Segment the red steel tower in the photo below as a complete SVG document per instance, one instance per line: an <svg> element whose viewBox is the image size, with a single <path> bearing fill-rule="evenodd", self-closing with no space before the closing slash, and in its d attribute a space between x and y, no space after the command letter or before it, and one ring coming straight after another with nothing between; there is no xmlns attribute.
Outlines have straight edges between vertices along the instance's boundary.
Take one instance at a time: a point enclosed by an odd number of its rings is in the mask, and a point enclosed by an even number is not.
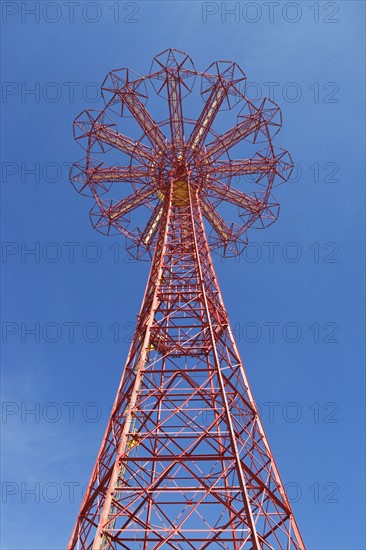
<svg viewBox="0 0 366 550"><path fill-rule="evenodd" d="M233 337L212 262L210 248L229 256L241 253L246 244L246 230L251 226L264 227L277 219L278 206L271 196L273 185L287 180L293 166L287 151L273 147L272 139L281 126L280 109L270 100L249 101L245 94L245 75L235 63L223 61L213 63L204 73L197 72L190 57L178 50L168 50L155 57L149 75L142 78L128 69L113 70L101 85L105 106L102 111L85 111L75 120L75 138L86 147L86 157L72 167L71 179L78 191L95 199L90 218L98 231L121 233L127 237L129 251L138 258L152 257L152 266L129 354L106 431L69 544L68 549L111 550L119 549L140 550L265 550L269 549L298 550L305 548L253 399L249 384ZM203 106L192 95L199 81ZM145 107L152 92L156 96L152 106ZM225 131L230 116L232 127Z"/></svg>

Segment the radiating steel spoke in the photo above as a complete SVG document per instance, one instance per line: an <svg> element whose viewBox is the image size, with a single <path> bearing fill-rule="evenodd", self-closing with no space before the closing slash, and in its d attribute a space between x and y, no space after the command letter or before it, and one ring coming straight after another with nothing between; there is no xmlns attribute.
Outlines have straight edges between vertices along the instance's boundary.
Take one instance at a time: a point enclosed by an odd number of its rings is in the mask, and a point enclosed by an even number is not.
<svg viewBox="0 0 366 550"><path fill-rule="evenodd" d="M230 83L219 78L214 85L211 92L195 125L187 144L188 148L195 149L202 146L210 130L214 120L221 106L227 95L230 85Z"/></svg>
<svg viewBox="0 0 366 550"><path fill-rule="evenodd" d="M255 214L259 214L266 206L263 202L232 187L225 186L224 184L220 184L214 181L207 182L205 189L205 193L213 198L228 202L245 209Z"/></svg>
<svg viewBox="0 0 366 550"><path fill-rule="evenodd" d="M117 92L127 106L142 129L145 133L152 146L159 151L166 149L166 138L140 99L135 89L131 85L127 85Z"/></svg>
<svg viewBox="0 0 366 550"><path fill-rule="evenodd" d="M232 160L228 161L226 160L218 161L209 168L209 172L220 175L223 177L232 177L253 174L265 174L274 171L276 167L276 158L255 158L253 159Z"/></svg>
<svg viewBox="0 0 366 550"><path fill-rule="evenodd" d="M114 222L132 210L144 204L146 204L155 193L156 191L154 188L149 186L144 189L135 192L128 196L109 208L108 213L108 217Z"/></svg>
<svg viewBox="0 0 366 550"><path fill-rule="evenodd" d="M202 208L203 215L209 222L219 237L226 243L232 236L232 231L223 219L209 200L201 199L200 203Z"/></svg>
<svg viewBox="0 0 366 550"><path fill-rule="evenodd" d="M259 112L250 117L246 118L226 132L215 139L207 145L206 157L210 157L211 161L219 158L222 154L230 149L244 139L248 137L253 133L265 125L265 121L261 118Z"/></svg>
<svg viewBox="0 0 366 550"><path fill-rule="evenodd" d="M94 183L105 182L138 182L139 180L143 180L150 177L150 173L145 166L136 166L132 165L128 166L104 167L96 168L90 171L90 182Z"/></svg>
<svg viewBox="0 0 366 550"><path fill-rule="evenodd" d="M174 72L168 71L166 81L170 119L171 136L173 149L179 154L181 153L184 140L184 125L182 113L181 83L179 75Z"/></svg>
<svg viewBox="0 0 366 550"><path fill-rule="evenodd" d="M163 205L160 201L156 206L142 234L141 239L144 245L148 246L156 234L159 227L159 223L161 219L163 212Z"/></svg>
<svg viewBox="0 0 366 550"><path fill-rule="evenodd" d="M143 163L147 161L151 161L153 157L153 150L142 143L134 141L126 136L112 129L95 123L94 128L94 135L103 142L113 147Z"/></svg>

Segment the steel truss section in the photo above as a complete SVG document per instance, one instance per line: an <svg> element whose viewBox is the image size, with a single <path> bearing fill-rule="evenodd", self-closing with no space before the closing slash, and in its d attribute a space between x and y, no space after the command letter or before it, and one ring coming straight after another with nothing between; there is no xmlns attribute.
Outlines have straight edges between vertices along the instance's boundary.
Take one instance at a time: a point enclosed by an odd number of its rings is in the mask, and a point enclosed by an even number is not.
<svg viewBox="0 0 366 550"><path fill-rule="evenodd" d="M87 156L72 167L71 178L78 191L95 199L92 215L96 228L109 234L113 228L131 241L130 251L140 258L146 252L152 255L152 264L137 324L122 378L94 469L67 550L207 550L306 550L259 417L258 411L235 343L213 265L210 251L217 248L225 255L240 253L246 243L245 231L256 223L263 226L275 220L278 211L270 193L276 180L287 180L293 165L288 153L272 146L272 138L280 124L279 108L267 100L255 105L244 96L245 76L235 63L216 62L204 73L198 73L188 55L172 49L155 57L150 74L142 78L125 69L109 73L102 90L109 95L102 113L83 112L75 122L75 137L86 145ZM191 93L199 77L204 105L195 122L183 116L183 97ZM148 85L168 102L168 120L157 124L146 106ZM238 109L238 119L230 130L219 133L212 128L223 106L230 111ZM231 160L229 151L248 139L252 148L261 144L249 159ZM117 109L118 115L140 133L132 139L122 134L109 115ZM237 222L225 222L225 213L218 211L223 204L237 209ZM114 154L123 153L125 165L113 165ZM134 227L131 221L134 213L138 222ZM232 184L238 178L239 190Z"/></svg>

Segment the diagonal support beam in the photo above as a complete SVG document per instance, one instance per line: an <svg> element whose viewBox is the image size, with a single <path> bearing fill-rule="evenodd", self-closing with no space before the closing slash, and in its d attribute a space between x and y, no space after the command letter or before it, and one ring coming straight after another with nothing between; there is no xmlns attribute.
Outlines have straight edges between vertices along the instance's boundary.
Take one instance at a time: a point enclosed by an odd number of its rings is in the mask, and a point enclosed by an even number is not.
<svg viewBox="0 0 366 550"><path fill-rule="evenodd" d="M114 222L119 220L123 216L129 212L137 207L147 203L156 191L154 188L148 187L144 189L131 194L127 197L123 199L113 206L108 210L108 215L110 219Z"/></svg>
<svg viewBox="0 0 366 550"><path fill-rule="evenodd" d="M223 242L227 242L232 236L232 232L226 223L211 203L201 198L200 204L202 209L202 212L204 216L218 235L221 238Z"/></svg>
<svg viewBox="0 0 366 550"><path fill-rule="evenodd" d="M156 206L142 234L141 239L144 245L148 246L156 234L159 228L159 223L162 217L163 213L163 203L159 202Z"/></svg>
<svg viewBox="0 0 366 550"><path fill-rule="evenodd" d="M218 159L225 151L230 149L241 141L260 129L265 123L264 119L260 117L260 113L256 113L256 114L245 119L221 135L207 145L207 151L205 157L210 157L210 161Z"/></svg>
<svg viewBox="0 0 366 550"><path fill-rule="evenodd" d="M153 153L152 149L141 143L137 142L118 132L112 129L98 124L94 124L93 132L96 138L101 141L132 157L143 164L147 162L151 162L153 158Z"/></svg>
<svg viewBox="0 0 366 550"><path fill-rule="evenodd" d="M131 86L127 85L126 87L118 91L118 93L121 99L128 108L142 129L145 133L151 144L157 151L166 150L166 138L138 96L137 92Z"/></svg>
<svg viewBox="0 0 366 550"><path fill-rule="evenodd" d="M97 168L90 171L90 183L109 182L131 182L149 177L149 173L145 167L141 166L120 166L116 167L109 167Z"/></svg>
<svg viewBox="0 0 366 550"><path fill-rule="evenodd" d="M244 159L228 161L223 160L216 163L212 168L211 173L220 175L223 177L230 177L241 176L251 174L265 174L276 170L276 159L272 158L254 159Z"/></svg>
<svg viewBox="0 0 366 550"><path fill-rule="evenodd" d="M209 132L215 118L224 100L227 96L230 85L231 83L218 79L213 88L195 125L188 142L188 148L196 149L202 146Z"/></svg>
<svg viewBox="0 0 366 550"><path fill-rule="evenodd" d="M181 81L179 74L177 75L172 72L168 72L166 81L168 102L170 117L170 123L172 143L174 150L178 153L182 151L184 140L184 125L182 113Z"/></svg>
<svg viewBox="0 0 366 550"><path fill-rule="evenodd" d="M214 181L209 181L205 187L205 191L210 197L226 201L239 207L248 210L254 214L259 214L266 207L265 203L245 193L234 188L221 185Z"/></svg>

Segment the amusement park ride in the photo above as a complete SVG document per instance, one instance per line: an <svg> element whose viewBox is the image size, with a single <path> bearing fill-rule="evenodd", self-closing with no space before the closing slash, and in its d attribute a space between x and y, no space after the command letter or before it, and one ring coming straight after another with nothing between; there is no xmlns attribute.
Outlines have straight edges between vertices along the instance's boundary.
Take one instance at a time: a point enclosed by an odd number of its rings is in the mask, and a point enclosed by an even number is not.
<svg viewBox="0 0 366 550"><path fill-rule="evenodd" d="M86 157L72 167L71 180L78 191L95 199L90 218L97 231L125 235L128 249L137 258L152 258L151 269L131 347L106 431L68 547L85 550L204 550L301 550L305 548L271 450L233 337L212 262L210 249L227 256L238 255L246 246L246 231L252 227L266 227L277 219L278 205L271 195L274 186L287 180L293 167L288 151L275 147L271 140L281 127L280 108L268 99L250 101L245 94L245 75L236 63L221 61L212 63L205 72L197 72L189 55L171 48L154 58L149 74L142 78L127 68L110 72L102 86L104 110L82 112L75 121L75 139L86 149Z"/></svg>

